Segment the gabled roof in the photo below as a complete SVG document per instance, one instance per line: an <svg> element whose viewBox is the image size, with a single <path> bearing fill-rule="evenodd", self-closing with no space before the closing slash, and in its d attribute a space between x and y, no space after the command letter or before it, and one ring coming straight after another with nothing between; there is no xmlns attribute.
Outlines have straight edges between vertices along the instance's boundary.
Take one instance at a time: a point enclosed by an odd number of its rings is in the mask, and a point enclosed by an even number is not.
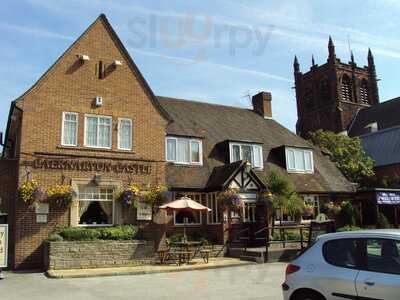
<svg viewBox="0 0 400 300"><path fill-rule="evenodd" d="M353 121L349 127L348 132L349 136L359 136L365 134L369 132L366 126L376 122L378 126L378 130L380 130L400 125L400 97L398 97L372 106L361 110L358 112Z"/></svg>
<svg viewBox="0 0 400 300"><path fill-rule="evenodd" d="M129 54L127 50L118 36L109 22L105 14L101 14L67 49L55 62L30 88L14 101L19 102L17 101L21 99L36 88L40 82L46 78L50 74L53 69L66 55L91 29L96 23L101 22L110 35L112 39L116 44L127 61L132 71L137 78L152 102L161 115L168 121L172 121L171 117L168 114L159 103L157 98L154 94L150 87L138 68Z"/></svg>
<svg viewBox="0 0 400 300"><path fill-rule="evenodd" d="M126 60L130 68L137 79L143 88L145 92L156 109L165 120L169 122L173 121L169 115L159 103L157 98L154 94L147 82L136 65L118 36L109 22L107 18L104 14L101 14L67 49L32 86L20 96L12 102L9 113L8 120L5 137L5 142L7 142L10 124L11 117L15 108L18 108L18 101L22 99L27 95L35 90L35 89L52 71L55 67L74 47L98 22L102 23L109 34L111 38L119 49ZM2 154L4 157L4 148Z"/></svg>
<svg viewBox="0 0 400 300"><path fill-rule="evenodd" d="M229 184L237 174L241 170L246 167L246 161L239 161L217 167L214 168L210 176L205 189L212 190L222 190L228 187ZM258 187L262 189L266 189L264 182L260 179L255 172L251 170L248 175L255 181Z"/></svg>
<svg viewBox="0 0 400 300"><path fill-rule="evenodd" d="M400 163L400 125L395 127L389 128L361 136L360 136L362 143L364 149L366 153L374 159L375 163L375 167L383 166L392 164L396 164Z"/></svg>
<svg viewBox="0 0 400 300"><path fill-rule="evenodd" d="M166 176L167 184L175 188L183 188L204 189L210 185L209 179L215 169L229 164L229 157L226 140L242 140L262 143L264 164L264 170L260 172L255 172L261 179L265 178L270 170L274 169L289 179L295 185L297 192L353 192L353 185L348 182L332 162L309 142L296 135L272 119L266 119L249 109L164 97L158 97L161 104L174 120L167 127L167 134L172 135L199 137L203 138L203 167L189 166L180 166L168 164L166 170ZM314 149L315 174L288 174L285 167L284 150L284 145L288 146L310 148Z"/></svg>

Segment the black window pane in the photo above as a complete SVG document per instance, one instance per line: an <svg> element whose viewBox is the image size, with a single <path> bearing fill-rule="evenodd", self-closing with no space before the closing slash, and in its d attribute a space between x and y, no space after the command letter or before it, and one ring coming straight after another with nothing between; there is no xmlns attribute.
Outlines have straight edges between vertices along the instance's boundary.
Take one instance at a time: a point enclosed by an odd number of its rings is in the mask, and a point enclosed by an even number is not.
<svg viewBox="0 0 400 300"><path fill-rule="evenodd" d="M352 239L337 239L339 240L334 240L326 242L323 247L323 254L325 259L328 263L338 267L353 268L357 268L357 241Z"/></svg>
<svg viewBox="0 0 400 300"><path fill-rule="evenodd" d="M391 240L387 239L367 239L367 266L368 270L374 272L396 274L400 274L400 259L399 255L400 241Z"/></svg>

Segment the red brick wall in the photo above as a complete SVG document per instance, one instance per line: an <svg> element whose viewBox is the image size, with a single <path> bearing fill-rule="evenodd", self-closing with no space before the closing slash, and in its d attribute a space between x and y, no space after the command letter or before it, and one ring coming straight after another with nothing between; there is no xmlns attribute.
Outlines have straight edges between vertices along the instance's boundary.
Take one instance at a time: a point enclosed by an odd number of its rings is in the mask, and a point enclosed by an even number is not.
<svg viewBox="0 0 400 300"><path fill-rule="evenodd" d="M110 179L128 182L160 184L165 183L165 131L166 121L151 101L149 94L139 79L138 75L133 73L127 58L120 50L115 39L112 38L103 20L99 18L89 29L64 55L40 81L16 104L23 112L21 131L19 179L20 184L27 179L35 179L43 189L63 182L70 183L73 178L91 178L96 174L100 174L104 180ZM33 268L42 266L42 242L56 226L69 225L70 214L68 209L62 209L51 206L47 224L36 224L34 209L18 201L15 212L15 268ZM151 175L140 175L108 172L47 170L33 168L25 165L25 161L30 161L39 156L38 152L50 153L52 158L63 155L62 159L69 159L67 155L82 157L78 159L114 162L131 162L141 160L152 167ZM112 116L112 150L89 149L84 147L84 113ZM79 112L78 147L65 148L61 146L62 111ZM119 117L130 118L133 122L133 151L121 151L117 149L117 121ZM104 79L98 79L97 69L100 59L110 71ZM103 96L103 106L95 108L92 104L96 96ZM76 54L84 54L89 56L90 60L80 64ZM112 70L112 64L115 59L121 61L122 65Z"/></svg>

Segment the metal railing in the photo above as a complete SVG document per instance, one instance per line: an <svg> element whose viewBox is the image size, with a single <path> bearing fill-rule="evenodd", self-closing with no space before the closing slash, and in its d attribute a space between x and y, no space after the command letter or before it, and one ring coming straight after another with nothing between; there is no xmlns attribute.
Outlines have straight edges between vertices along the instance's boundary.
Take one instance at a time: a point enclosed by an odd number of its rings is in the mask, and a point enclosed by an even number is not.
<svg viewBox="0 0 400 300"><path fill-rule="evenodd" d="M231 247L233 243L240 243L241 247L244 252L246 251L248 246L248 242L250 238L249 231L250 233L250 228L248 227L245 228L240 230L231 238L229 235L229 244ZM234 229L233 228L229 228L226 230L230 231Z"/></svg>
<svg viewBox="0 0 400 300"><path fill-rule="evenodd" d="M287 226L267 226L260 229L254 233L255 240L265 240L266 254L266 260L268 260L268 253L270 245L275 244L282 244L285 249L287 244L300 243L301 250L305 249L304 248L304 243L308 244L308 238L306 238L305 232L309 232L309 226L305 225L291 225ZM295 231L293 232L299 231L299 239L288 239L287 230ZM276 230L278 233L278 239L275 238Z"/></svg>

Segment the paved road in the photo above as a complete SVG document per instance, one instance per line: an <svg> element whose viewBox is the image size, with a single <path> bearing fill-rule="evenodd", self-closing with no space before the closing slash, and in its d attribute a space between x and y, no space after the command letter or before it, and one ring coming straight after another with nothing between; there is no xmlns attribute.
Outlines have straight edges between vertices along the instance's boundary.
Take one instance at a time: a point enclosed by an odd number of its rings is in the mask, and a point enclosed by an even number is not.
<svg viewBox="0 0 400 300"><path fill-rule="evenodd" d="M233 300L238 299L271 299L278 300L282 299L280 285L283 281L285 264L275 263L277 264L264 264L209 270L145 275L122 276L74 279L48 279L42 274L21 274L7 273L5 280L0 281L0 300L7 300L64 300L71 299L75 300L126 299L132 300L137 299L150 300L157 299L200 299L204 300L223 299Z"/></svg>

